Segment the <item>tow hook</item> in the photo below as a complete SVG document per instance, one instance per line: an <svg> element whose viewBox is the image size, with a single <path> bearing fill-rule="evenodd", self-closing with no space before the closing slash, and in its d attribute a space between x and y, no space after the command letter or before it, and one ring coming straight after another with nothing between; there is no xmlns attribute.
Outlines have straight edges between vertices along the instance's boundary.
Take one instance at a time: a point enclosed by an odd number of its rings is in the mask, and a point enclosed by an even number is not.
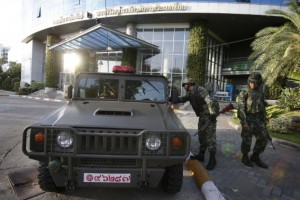
<svg viewBox="0 0 300 200"><path fill-rule="evenodd" d="M144 189L148 187L149 185L150 184L146 181L139 181L138 184L139 189L143 190Z"/></svg>
<svg viewBox="0 0 300 200"><path fill-rule="evenodd" d="M61 166L62 164L60 160L54 160L50 162L48 166L49 172L55 174L53 173L57 173L61 170Z"/></svg>
<svg viewBox="0 0 300 200"><path fill-rule="evenodd" d="M71 192L73 192L75 189L76 184L74 180L70 180L65 184L66 190L66 191Z"/></svg>

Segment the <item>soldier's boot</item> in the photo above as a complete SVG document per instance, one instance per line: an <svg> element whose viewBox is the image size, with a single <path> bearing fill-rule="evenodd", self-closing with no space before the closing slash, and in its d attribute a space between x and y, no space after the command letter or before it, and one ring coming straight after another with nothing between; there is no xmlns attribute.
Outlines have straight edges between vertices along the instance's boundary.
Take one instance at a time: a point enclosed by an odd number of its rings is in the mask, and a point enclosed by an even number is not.
<svg viewBox="0 0 300 200"><path fill-rule="evenodd" d="M259 154L257 153L253 153L251 157L250 156L250 161L251 161L257 164L258 167L259 165L259 167L267 169L268 167L268 165L261 161L259 157Z"/></svg>
<svg viewBox="0 0 300 200"><path fill-rule="evenodd" d="M195 160L195 159L201 162L204 162L204 159L205 151L198 151L200 152L196 155L192 155L191 154L190 159Z"/></svg>
<svg viewBox="0 0 300 200"><path fill-rule="evenodd" d="M215 167L217 163L216 158L215 159L216 152L215 151L211 151L210 154L209 162L208 163L206 167L207 170L213 170Z"/></svg>
<svg viewBox="0 0 300 200"><path fill-rule="evenodd" d="M249 159L248 154L243 154L242 159L241 160L243 164L249 167L253 167L253 165Z"/></svg>

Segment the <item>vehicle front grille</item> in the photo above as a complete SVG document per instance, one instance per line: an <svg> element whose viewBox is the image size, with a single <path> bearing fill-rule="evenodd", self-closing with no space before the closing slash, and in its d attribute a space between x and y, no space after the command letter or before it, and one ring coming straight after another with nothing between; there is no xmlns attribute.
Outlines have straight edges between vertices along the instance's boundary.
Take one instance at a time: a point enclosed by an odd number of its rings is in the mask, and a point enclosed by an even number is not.
<svg viewBox="0 0 300 200"><path fill-rule="evenodd" d="M102 158L81 158L80 163L81 161L81 166L94 167L137 167L137 161L134 159L120 159Z"/></svg>
<svg viewBox="0 0 300 200"><path fill-rule="evenodd" d="M96 129L76 129L80 133L77 138L77 153L88 154L112 155L138 155L138 148L139 138L138 131L126 130L118 130Z"/></svg>

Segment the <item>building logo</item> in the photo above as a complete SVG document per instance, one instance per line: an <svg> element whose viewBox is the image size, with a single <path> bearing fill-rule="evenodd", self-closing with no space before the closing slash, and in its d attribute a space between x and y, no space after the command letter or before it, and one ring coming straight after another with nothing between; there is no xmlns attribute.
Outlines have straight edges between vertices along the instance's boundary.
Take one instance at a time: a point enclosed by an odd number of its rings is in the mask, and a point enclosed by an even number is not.
<svg viewBox="0 0 300 200"><path fill-rule="evenodd" d="M187 7L179 3L173 3L171 4L154 4L156 5L151 4L143 5L139 5L124 7L115 8L91 11L87 12L87 13L86 17L83 12L81 13L76 13L69 16L60 17L60 18L53 21L53 24L60 24L82 19L87 18L100 17L118 15L130 14L139 13L163 12L178 11L185 11Z"/></svg>

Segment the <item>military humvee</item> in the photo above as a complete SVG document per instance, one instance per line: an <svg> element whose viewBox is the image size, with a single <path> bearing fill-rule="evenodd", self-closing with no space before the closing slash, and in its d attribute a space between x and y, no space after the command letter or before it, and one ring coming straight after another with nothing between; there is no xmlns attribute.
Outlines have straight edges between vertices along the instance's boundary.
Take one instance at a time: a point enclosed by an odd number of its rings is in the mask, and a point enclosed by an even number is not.
<svg viewBox="0 0 300 200"><path fill-rule="evenodd" d="M22 148L25 155L40 162L38 179L41 189L48 191L57 191L63 189L71 191L78 187L134 187L138 188L157 187L160 183L165 191L172 193L180 191L183 177L183 164L190 151L190 136L168 103L168 81L164 76L140 75L127 73L81 73L76 78L74 86L66 90L67 104L45 118L26 128L23 133L23 141ZM126 71L123 66L119 66L120 71ZM117 66L114 70L119 72Z"/></svg>

